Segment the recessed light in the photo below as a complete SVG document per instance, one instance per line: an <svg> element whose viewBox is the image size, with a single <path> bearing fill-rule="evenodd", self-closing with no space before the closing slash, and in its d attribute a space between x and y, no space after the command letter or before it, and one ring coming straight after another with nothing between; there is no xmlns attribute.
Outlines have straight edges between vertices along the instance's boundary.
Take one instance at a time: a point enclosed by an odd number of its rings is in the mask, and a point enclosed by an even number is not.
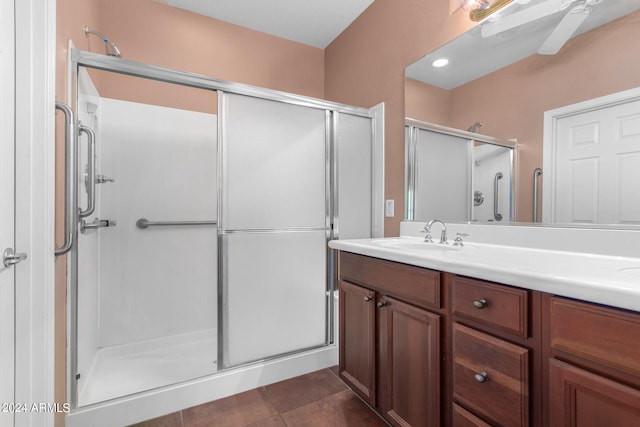
<svg viewBox="0 0 640 427"><path fill-rule="evenodd" d="M432 62L432 66L435 68L439 68L447 66L449 64L449 60L446 58L441 58L437 59Z"/></svg>

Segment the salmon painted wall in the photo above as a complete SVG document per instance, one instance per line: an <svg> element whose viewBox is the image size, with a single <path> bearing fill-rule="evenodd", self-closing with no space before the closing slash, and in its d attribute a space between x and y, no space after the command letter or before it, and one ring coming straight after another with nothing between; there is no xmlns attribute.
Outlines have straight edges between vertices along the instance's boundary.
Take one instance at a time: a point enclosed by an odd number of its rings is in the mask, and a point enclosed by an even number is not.
<svg viewBox="0 0 640 427"><path fill-rule="evenodd" d="M430 104L409 101L413 99L434 98L434 92L441 95L440 90L407 78L407 114L419 119L466 130L470 124L480 120L483 124L482 133L504 139L517 138L519 143L518 177L516 191L516 220L528 222L533 220L533 172L536 167L542 167L543 112L552 109L640 86L640 75L637 71L640 52L640 12L636 12L625 17L570 40L560 52L553 56L534 55L496 72L450 91L448 101L444 101L450 110L442 123L437 120L439 111Z"/></svg>
<svg viewBox="0 0 640 427"><path fill-rule="evenodd" d="M405 78L405 117L415 119L445 126L451 126L450 122L451 116L451 96L450 91L433 86L411 78Z"/></svg>
<svg viewBox="0 0 640 427"><path fill-rule="evenodd" d="M330 100L366 107L385 101L385 199L395 199L396 212L394 218L385 218L385 235L390 236L398 235L400 223L403 217L404 193L404 120L405 112L404 87L405 83L404 72L405 67L435 48L462 33L474 24L468 19L468 14L461 10L450 13L450 3L445 1L401 0L377 0L367 9L335 40L325 49L325 97Z"/></svg>
<svg viewBox="0 0 640 427"><path fill-rule="evenodd" d="M151 0L58 0L58 70L67 70L62 67L67 55L66 42L70 37L78 48L104 54L104 45L97 36L85 37L82 28L86 25L104 34L114 41L126 59L205 75L221 79L320 98L324 97L324 50L269 35L165 5ZM101 74L96 84L102 96L161 105L168 102L174 107L211 111L211 94L194 92L185 97L183 88L149 82L136 78ZM58 75L59 81L65 77Z"/></svg>

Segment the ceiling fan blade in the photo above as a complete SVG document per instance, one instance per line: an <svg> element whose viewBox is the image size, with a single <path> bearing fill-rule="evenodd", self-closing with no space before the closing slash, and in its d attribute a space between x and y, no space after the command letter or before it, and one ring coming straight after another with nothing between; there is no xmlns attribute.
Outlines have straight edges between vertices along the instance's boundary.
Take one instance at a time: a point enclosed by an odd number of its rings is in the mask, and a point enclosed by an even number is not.
<svg viewBox="0 0 640 427"><path fill-rule="evenodd" d="M503 32L519 26L545 17L551 15L560 11L564 3L560 0L546 0L532 6L509 15L504 16L499 20L492 22L485 22L481 27L481 31L482 37L489 37Z"/></svg>
<svg viewBox="0 0 640 427"><path fill-rule="evenodd" d="M557 53L572 36L577 29L584 21L588 17L589 13L585 11L569 11L560 22L541 46L538 51L539 54L546 55L553 55Z"/></svg>

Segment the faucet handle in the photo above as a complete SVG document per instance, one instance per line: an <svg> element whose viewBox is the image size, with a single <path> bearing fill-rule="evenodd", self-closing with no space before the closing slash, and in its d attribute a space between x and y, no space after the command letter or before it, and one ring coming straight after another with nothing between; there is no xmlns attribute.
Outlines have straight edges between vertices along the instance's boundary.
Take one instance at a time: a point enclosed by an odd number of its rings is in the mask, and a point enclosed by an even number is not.
<svg viewBox="0 0 640 427"><path fill-rule="evenodd" d="M422 233L426 233L424 241L426 243L433 243L433 241L429 225L428 224L424 226L424 230L419 231Z"/></svg>
<svg viewBox="0 0 640 427"><path fill-rule="evenodd" d="M463 242L464 242L463 238L465 237L469 237L469 234L465 233L456 233L456 239L455 237L453 246L463 247L464 246Z"/></svg>

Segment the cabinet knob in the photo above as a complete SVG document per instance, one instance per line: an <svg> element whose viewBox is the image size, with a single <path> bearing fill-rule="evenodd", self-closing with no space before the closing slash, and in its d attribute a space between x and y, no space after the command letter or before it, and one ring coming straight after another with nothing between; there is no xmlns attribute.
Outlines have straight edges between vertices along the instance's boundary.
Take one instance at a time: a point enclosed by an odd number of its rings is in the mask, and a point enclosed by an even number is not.
<svg viewBox="0 0 640 427"><path fill-rule="evenodd" d="M473 301L473 305L475 308L482 309L488 306L488 302L485 298L481 299Z"/></svg>
<svg viewBox="0 0 640 427"><path fill-rule="evenodd" d="M380 308L385 306L386 304L386 302L384 301L380 301L376 304L378 305L376 306Z"/></svg>
<svg viewBox="0 0 640 427"><path fill-rule="evenodd" d="M474 374L474 379L479 383L484 383L487 381L488 377L488 373L483 371L484 372Z"/></svg>
<svg viewBox="0 0 640 427"><path fill-rule="evenodd" d="M368 296L364 296L364 301L366 302L370 302L372 299L372 297L367 295Z"/></svg>

